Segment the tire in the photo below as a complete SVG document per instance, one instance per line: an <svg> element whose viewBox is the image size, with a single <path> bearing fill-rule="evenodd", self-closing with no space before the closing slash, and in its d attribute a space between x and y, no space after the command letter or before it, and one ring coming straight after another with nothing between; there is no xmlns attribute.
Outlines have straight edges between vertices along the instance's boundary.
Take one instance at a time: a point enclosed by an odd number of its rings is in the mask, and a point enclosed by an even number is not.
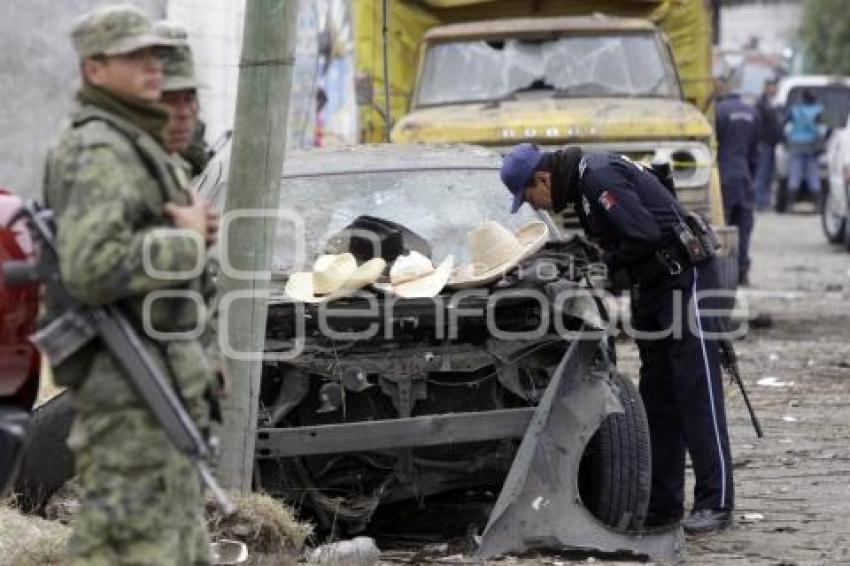
<svg viewBox="0 0 850 566"><path fill-rule="evenodd" d="M845 238L846 222L846 218L833 214L830 210L831 192L827 189L823 198L823 205L821 211L821 223L825 236L830 244L840 244L844 242Z"/></svg>
<svg viewBox="0 0 850 566"><path fill-rule="evenodd" d="M738 249L730 250L729 254L721 256L717 256L714 261L719 285L719 289L731 292L726 296L718 296L712 300L712 308L724 311L726 316L723 317L727 325L732 325L732 314L736 305L736 293L740 276L739 267Z"/></svg>
<svg viewBox="0 0 850 566"><path fill-rule="evenodd" d="M787 178L781 178L777 180L774 208L777 213L786 213L788 206L788 189Z"/></svg>
<svg viewBox="0 0 850 566"><path fill-rule="evenodd" d="M590 512L606 525L622 530L634 531L642 528L645 520L649 502L651 483L651 458L649 428L644 406L636 387L627 377L617 374L611 378L626 412L611 415L605 420L589 442L582 459L579 472L579 491L583 502Z"/></svg>
<svg viewBox="0 0 850 566"><path fill-rule="evenodd" d="M715 262L719 286L720 289L731 291L736 291L738 287L739 275L739 264L738 249L730 250L729 254L715 257ZM734 303L733 299L730 303Z"/></svg>
<svg viewBox="0 0 850 566"><path fill-rule="evenodd" d="M18 501L26 511L41 511L49 499L62 485L74 476L74 460L72 452L67 448L66 443L74 416L70 394L63 392L46 403L36 408L29 426L29 434L18 479L14 490L18 495Z"/></svg>

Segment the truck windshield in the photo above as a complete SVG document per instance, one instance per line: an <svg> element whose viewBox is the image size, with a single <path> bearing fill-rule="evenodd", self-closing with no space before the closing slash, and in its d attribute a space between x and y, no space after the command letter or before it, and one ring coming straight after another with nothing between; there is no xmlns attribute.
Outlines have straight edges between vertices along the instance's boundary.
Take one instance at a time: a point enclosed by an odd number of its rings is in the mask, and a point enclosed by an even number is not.
<svg viewBox="0 0 850 566"><path fill-rule="evenodd" d="M436 44L428 48L418 89L417 106L423 106L464 102L487 101L509 98L523 92L548 91L558 97L679 97L679 91L676 77L662 44L654 33L639 33L626 35L584 35L544 40L468 41Z"/></svg>

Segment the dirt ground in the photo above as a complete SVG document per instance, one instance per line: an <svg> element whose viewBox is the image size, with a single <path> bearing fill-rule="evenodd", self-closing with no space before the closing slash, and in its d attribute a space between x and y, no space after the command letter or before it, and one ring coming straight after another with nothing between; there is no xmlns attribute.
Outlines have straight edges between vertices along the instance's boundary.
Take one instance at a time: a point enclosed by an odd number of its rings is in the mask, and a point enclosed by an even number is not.
<svg viewBox="0 0 850 566"><path fill-rule="evenodd" d="M772 328L751 329L746 339L738 342L741 367L765 430L765 439L756 440L739 393L727 387L727 402L735 463L738 526L726 533L688 543L691 560L701 564L823 564L850 563L850 502L847 487L850 476L850 300L850 255L826 244L817 215L759 215L754 236L752 287L745 293L753 311L773 317ZM745 514L759 514L749 517L756 522L747 523L740 519ZM775 378L773 386L763 385L768 378Z"/></svg>
<svg viewBox="0 0 850 566"><path fill-rule="evenodd" d="M773 322L769 327L751 325L747 336L736 343L741 370L765 432L765 438L757 441L738 388L726 385L727 410L733 451L737 505L735 528L719 534L687 541L687 563L706 565L752 564L825 564L850 563L850 328L850 254L826 244L818 217L799 206L799 212L791 215L759 214L753 239L751 285L742 294L753 316ZM619 353L623 367L629 375L637 376L637 351L626 343ZM565 557L518 560L509 558L492 564L566 564ZM432 560L433 564L472 563L468 557L455 556ZM388 565L407 561L403 555L385 556Z"/></svg>

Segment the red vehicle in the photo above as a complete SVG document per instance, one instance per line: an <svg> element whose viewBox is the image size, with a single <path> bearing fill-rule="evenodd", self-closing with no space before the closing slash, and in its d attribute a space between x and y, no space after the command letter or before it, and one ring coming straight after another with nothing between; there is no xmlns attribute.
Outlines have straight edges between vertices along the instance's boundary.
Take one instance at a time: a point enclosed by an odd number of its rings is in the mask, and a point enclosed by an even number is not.
<svg viewBox="0 0 850 566"><path fill-rule="evenodd" d="M0 494L4 493L15 475L23 447L25 430L38 393L40 369L40 355L27 338L34 332L38 310L38 285L10 288L3 285L2 266L4 261L28 259L33 253L34 248L28 232L21 222L7 228L9 220L22 203L20 199L5 189L0 188Z"/></svg>

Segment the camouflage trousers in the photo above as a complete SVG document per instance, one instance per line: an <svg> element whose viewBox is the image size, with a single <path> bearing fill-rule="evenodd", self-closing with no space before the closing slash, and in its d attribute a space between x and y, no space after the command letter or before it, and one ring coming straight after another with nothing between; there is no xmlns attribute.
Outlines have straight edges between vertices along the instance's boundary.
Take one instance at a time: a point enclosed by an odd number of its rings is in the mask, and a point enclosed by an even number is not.
<svg viewBox="0 0 850 566"><path fill-rule="evenodd" d="M209 537L203 511L202 491L198 475L187 458L174 449L145 408L125 408L78 414L67 443L75 453L77 471L84 493L81 509L75 520L68 548L71 566L136 565L179 566L209 563Z"/></svg>

